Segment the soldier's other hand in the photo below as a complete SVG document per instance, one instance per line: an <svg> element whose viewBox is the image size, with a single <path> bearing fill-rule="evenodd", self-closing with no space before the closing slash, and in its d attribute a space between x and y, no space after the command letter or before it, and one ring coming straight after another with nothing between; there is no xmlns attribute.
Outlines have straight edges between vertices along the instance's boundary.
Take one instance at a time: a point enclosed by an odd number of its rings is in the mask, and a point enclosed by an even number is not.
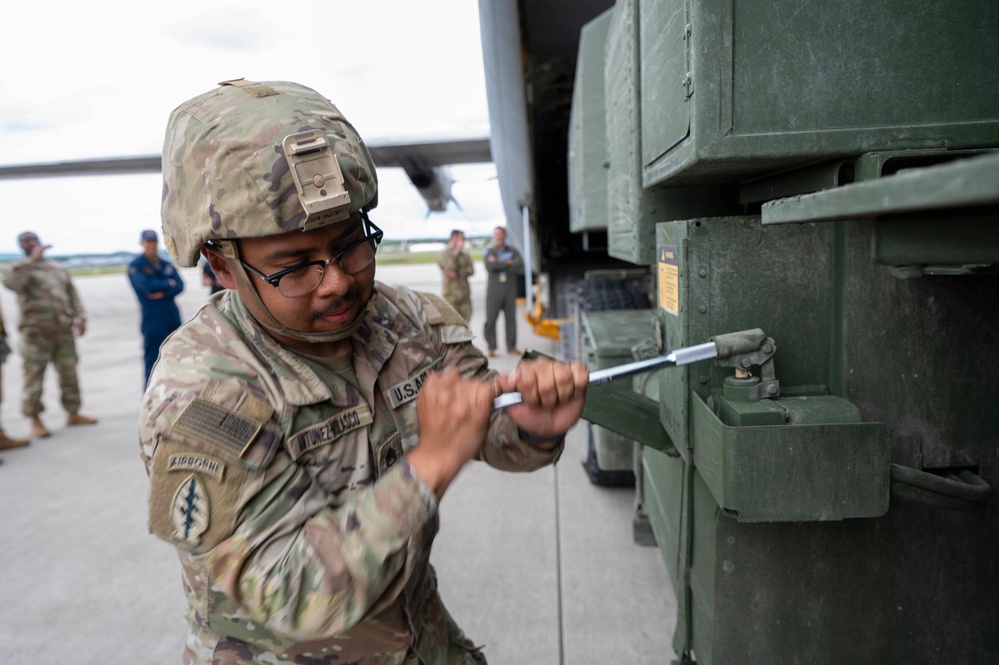
<svg viewBox="0 0 999 665"><path fill-rule="evenodd" d="M542 357L535 360L522 360L513 372L499 377L498 384L502 392L520 392L524 402L508 408L509 414L522 430L540 437L556 437L564 434L578 421L583 409L590 372L583 363L575 362L569 364Z"/></svg>
<svg viewBox="0 0 999 665"><path fill-rule="evenodd" d="M30 254L30 258L35 261L43 259L44 252L52 247L51 245L41 245L39 244L33 248Z"/></svg>
<svg viewBox="0 0 999 665"><path fill-rule="evenodd" d="M492 384L473 378L463 378L454 368L432 373L424 381L417 400L417 414L420 431L420 443L407 454L409 461L439 498L464 464L476 455L484 442L495 392Z"/></svg>
<svg viewBox="0 0 999 665"><path fill-rule="evenodd" d="M84 336L86 329L86 319L82 318L79 318L74 321L73 326L73 331L76 336Z"/></svg>

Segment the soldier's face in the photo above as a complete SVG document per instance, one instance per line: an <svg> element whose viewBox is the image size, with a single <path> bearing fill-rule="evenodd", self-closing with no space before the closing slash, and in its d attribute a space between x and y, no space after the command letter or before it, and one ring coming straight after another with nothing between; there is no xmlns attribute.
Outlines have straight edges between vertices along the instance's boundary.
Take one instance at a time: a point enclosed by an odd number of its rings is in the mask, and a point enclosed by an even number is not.
<svg viewBox="0 0 999 665"><path fill-rule="evenodd" d="M251 274L250 281L271 314L290 329L303 332L334 332L346 327L362 314L372 292L375 273L375 261L353 275L345 274L335 262L325 266L323 278L316 289L302 296L291 298L285 296L276 288ZM311 261L329 259L351 243L365 236L359 218L305 232L295 231L275 236L239 240L242 261L269 275ZM278 339L292 349L303 343L287 339ZM243 300L258 318L261 313L253 311L255 305L251 299L244 296ZM238 284L232 284L239 290L245 287Z"/></svg>
<svg viewBox="0 0 999 665"><path fill-rule="evenodd" d="M494 230L493 236L494 242L497 246L501 247L505 246L506 234L505 230L498 228Z"/></svg>
<svg viewBox="0 0 999 665"><path fill-rule="evenodd" d="M19 243L22 250L26 255L30 255L34 248L38 246L40 242L37 236L33 234L24 234L19 237Z"/></svg>

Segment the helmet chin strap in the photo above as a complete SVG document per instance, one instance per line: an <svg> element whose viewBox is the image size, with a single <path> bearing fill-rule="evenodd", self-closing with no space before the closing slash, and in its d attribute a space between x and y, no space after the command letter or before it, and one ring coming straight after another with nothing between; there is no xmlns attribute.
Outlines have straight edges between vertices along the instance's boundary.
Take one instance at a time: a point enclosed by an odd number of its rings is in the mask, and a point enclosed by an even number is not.
<svg viewBox="0 0 999 665"><path fill-rule="evenodd" d="M361 326L365 315L372 306L375 298L375 291L365 305L364 309L355 320L345 327L335 331L325 332L309 332L293 330L287 327L274 316L263 302L249 276L240 261L238 247L234 240L215 241L220 248L224 256L229 259L229 269L237 283L244 286L244 290L268 320L264 322L250 310L250 314L259 325L271 333L311 343L333 342L340 341L349 337Z"/></svg>

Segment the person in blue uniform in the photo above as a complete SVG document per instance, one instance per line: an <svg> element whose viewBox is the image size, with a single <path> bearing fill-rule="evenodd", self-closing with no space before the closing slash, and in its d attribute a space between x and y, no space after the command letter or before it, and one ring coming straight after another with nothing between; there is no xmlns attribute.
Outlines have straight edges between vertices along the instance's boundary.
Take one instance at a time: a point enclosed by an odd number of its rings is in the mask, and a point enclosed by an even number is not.
<svg viewBox="0 0 999 665"><path fill-rule="evenodd" d="M141 306L141 330L144 340L145 379L147 384L153 366L158 356L159 348L168 335L181 325L181 317L175 298L184 290L184 283L175 266L158 252L158 236L154 230L144 230L139 237L144 251L129 264L128 276Z"/></svg>

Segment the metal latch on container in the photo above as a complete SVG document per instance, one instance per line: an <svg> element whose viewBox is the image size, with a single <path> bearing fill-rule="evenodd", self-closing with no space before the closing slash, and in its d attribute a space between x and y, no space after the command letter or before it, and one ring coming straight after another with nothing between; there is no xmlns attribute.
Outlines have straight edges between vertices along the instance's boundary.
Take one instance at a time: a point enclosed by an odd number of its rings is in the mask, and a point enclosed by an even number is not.
<svg viewBox="0 0 999 665"><path fill-rule="evenodd" d="M726 385L739 391L744 401L754 402L769 398L780 397L780 384L776 378L773 357L776 351L776 342L759 329L755 329L713 337L719 346L719 366L735 368L735 376L726 378ZM759 376L753 376L750 370L754 366L759 367Z"/></svg>
<svg viewBox="0 0 999 665"><path fill-rule="evenodd" d="M345 187L341 168L325 133L319 129L288 135L281 144L306 217L301 226L304 230L346 219L350 212L350 197Z"/></svg>

